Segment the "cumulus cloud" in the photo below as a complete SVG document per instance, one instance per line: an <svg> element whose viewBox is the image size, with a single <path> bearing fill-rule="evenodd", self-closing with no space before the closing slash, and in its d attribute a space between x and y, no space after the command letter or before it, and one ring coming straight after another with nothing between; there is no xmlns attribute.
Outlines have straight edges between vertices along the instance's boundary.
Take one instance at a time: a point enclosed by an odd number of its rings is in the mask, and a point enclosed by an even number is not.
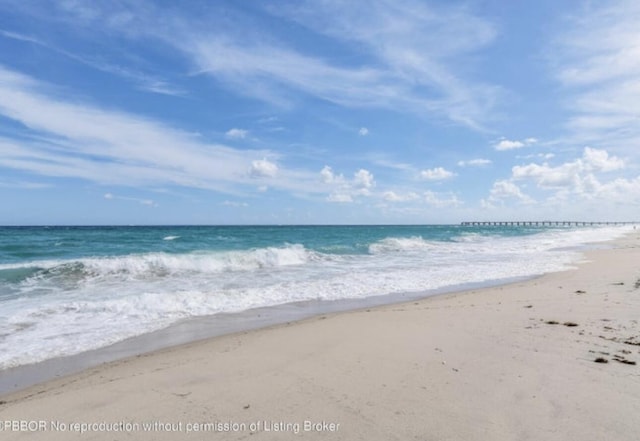
<svg viewBox="0 0 640 441"><path fill-rule="evenodd" d="M335 182L336 178L330 166L325 166L320 172L323 182L328 184L331 183Z"/></svg>
<svg viewBox="0 0 640 441"><path fill-rule="evenodd" d="M424 193L424 200L427 204L438 208L451 207L456 207L462 205L462 202L458 199L456 195L452 194L447 194L437 193L432 191L428 191Z"/></svg>
<svg viewBox="0 0 640 441"><path fill-rule="evenodd" d="M251 168L249 172L250 176L254 178L274 178L278 173L278 167L275 163L271 162L266 159L256 160L252 162Z"/></svg>
<svg viewBox="0 0 640 441"><path fill-rule="evenodd" d="M539 187L549 189L568 187L572 187L577 188L591 173L615 171L624 168L624 161L620 158L614 156L610 156L606 150L602 150L585 147L581 158L567 162L558 166L551 166L547 163L539 164L532 163L524 166L514 166L512 169L512 178L516 180L528 179L532 179Z"/></svg>
<svg viewBox="0 0 640 441"><path fill-rule="evenodd" d="M508 180L499 180L494 183L489 196L488 201L484 201L484 205L491 206L494 204L503 204L507 200L515 200L524 203L530 203L534 202L532 198L522 192L519 186Z"/></svg>
<svg viewBox="0 0 640 441"><path fill-rule="evenodd" d="M640 203L640 177L629 179L619 177L607 183L606 178L610 172L620 170L625 167L624 159L611 155L605 150L584 147L581 157L556 165L551 165L547 162L513 166L510 179L500 180L495 182L485 205L500 203L508 199L517 200L524 203L532 203L533 199L522 191L519 184L525 186L529 183L533 183L534 187L528 186L529 192L537 190L547 197L543 202L552 206L564 205L570 200L573 206L580 201L593 203L597 207L611 206L610 203L620 203L627 200L626 206Z"/></svg>
<svg viewBox="0 0 640 441"><path fill-rule="evenodd" d="M520 188L515 184L511 182L505 180L501 180L495 182L491 191L491 195L496 198L509 198L511 197L523 200L527 198L527 196L523 194Z"/></svg>
<svg viewBox="0 0 640 441"><path fill-rule="evenodd" d="M523 166L514 166L512 169L512 178L515 180L520 180L528 178L533 179L539 187L549 189L565 187L575 185L579 178L581 172L583 168L580 162L571 162L556 167L552 167L545 163L541 165L533 163Z"/></svg>
<svg viewBox="0 0 640 441"><path fill-rule="evenodd" d="M435 181L440 180L444 180L449 179L455 176L456 174L441 167L436 167L436 168L424 170L419 173L422 179Z"/></svg>
<svg viewBox="0 0 640 441"><path fill-rule="evenodd" d="M583 154L583 158L588 167L597 171L607 172L619 170L625 167L625 163L622 159L615 157L610 157L607 151L586 147Z"/></svg>
<svg viewBox="0 0 640 441"><path fill-rule="evenodd" d="M248 135L248 130L235 128L232 128L225 133L225 137L228 139L245 139Z"/></svg>
<svg viewBox="0 0 640 441"><path fill-rule="evenodd" d="M354 182L356 185L366 189L372 188L375 184L374 178L372 173L364 169L360 169L355 173L354 178Z"/></svg>
<svg viewBox="0 0 640 441"><path fill-rule="evenodd" d="M500 151L504 151L517 149L537 143L537 138L530 137L523 140L511 140L503 138L498 142L494 145L494 149Z"/></svg>
<svg viewBox="0 0 640 441"><path fill-rule="evenodd" d="M370 133L369 132L368 128L364 127L361 127L358 132L359 135L362 136L366 136Z"/></svg>
<svg viewBox="0 0 640 441"><path fill-rule="evenodd" d="M524 147L524 143L520 141L513 141L505 139L503 139L493 146L496 150L501 151L516 149Z"/></svg>
<svg viewBox="0 0 640 441"><path fill-rule="evenodd" d="M325 166L320 172L321 179L332 191L327 200L334 202L352 202L356 196L370 196L372 188L376 185L374 177L372 173L365 169L360 169L356 172L351 180L346 179L342 174L336 175L329 166Z"/></svg>

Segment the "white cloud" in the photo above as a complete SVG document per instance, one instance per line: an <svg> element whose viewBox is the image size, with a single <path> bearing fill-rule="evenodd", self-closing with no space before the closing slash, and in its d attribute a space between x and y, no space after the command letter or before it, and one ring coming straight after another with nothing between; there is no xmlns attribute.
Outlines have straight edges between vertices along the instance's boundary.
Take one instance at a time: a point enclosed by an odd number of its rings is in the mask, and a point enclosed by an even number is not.
<svg viewBox="0 0 640 441"><path fill-rule="evenodd" d="M533 179L539 187L547 189L561 188L575 185L579 179L582 168L579 162L567 163L557 167L552 167L545 163L541 165L532 163L525 166L514 166L512 169L512 175L513 179L518 180L529 178Z"/></svg>
<svg viewBox="0 0 640 441"><path fill-rule="evenodd" d="M248 207L248 203L244 202L232 201L225 200L222 204L225 206L227 206L237 208L241 208Z"/></svg>
<svg viewBox="0 0 640 441"><path fill-rule="evenodd" d="M369 132L368 128L364 127L361 127L358 132L359 135L362 136L366 136L370 133Z"/></svg>
<svg viewBox="0 0 640 441"><path fill-rule="evenodd" d="M487 159L474 159L465 161L460 161L456 164L460 167L481 167L486 166L492 164L492 161Z"/></svg>
<svg viewBox="0 0 640 441"><path fill-rule="evenodd" d="M419 199L421 197L417 193L413 192L408 192L403 194L399 194L393 191L385 191L382 195L383 199L390 202L401 202L414 201Z"/></svg>
<svg viewBox="0 0 640 441"><path fill-rule="evenodd" d="M144 205L151 207L156 207L159 205L151 199L146 199L134 197L115 195L111 193L105 193L104 198L108 200L119 200L135 202Z"/></svg>
<svg viewBox="0 0 640 441"><path fill-rule="evenodd" d="M212 13L204 8L182 8L170 8L150 2L96 2L76 8L62 7L68 2L56 3L48 8L41 7L32 14L41 19L46 15L70 28L91 29L96 38L106 35L138 41L158 41L181 53L194 67L192 73L213 76L218 84L228 87L233 92L282 106L293 106L308 96L351 108L380 108L427 117L443 117L462 125L482 130L503 93L501 87L472 80L467 72L474 59L469 56L489 45L497 35L494 24L470 8L454 4L432 4L416 0L379 1L374 3L306 0L289 3L285 8L261 3L262 10L272 14L276 19L295 24L357 54L350 63L331 52L278 38L278 32L272 28L274 17L262 20L239 9L230 9L233 13L221 15ZM165 80L150 78L148 89L171 93L172 89ZM92 13L80 13L84 8Z"/></svg>
<svg viewBox="0 0 640 441"><path fill-rule="evenodd" d="M278 171L278 167L276 164L265 159L260 160L256 160L252 162L251 168L249 173L251 177L258 178L271 178L276 177Z"/></svg>
<svg viewBox="0 0 640 441"><path fill-rule="evenodd" d="M384 154L374 154L376 153L367 155L367 160L376 165L382 167L390 169L414 173L415 170L414 166L408 163L400 163L390 159Z"/></svg>
<svg viewBox="0 0 640 441"><path fill-rule="evenodd" d="M428 204L435 207L439 208L450 207L457 207L463 204L455 195L451 194L443 194L430 191L424 192L424 201Z"/></svg>
<svg viewBox="0 0 640 441"><path fill-rule="evenodd" d="M372 188L375 184L374 178L372 173L364 169L360 169L355 173L354 177L354 181L355 185L363 188L368 189Z"/></svg>
<svg viewBox="0 0 640 441"><path fill-rule="evenodd" d="M522 156L517 156L518 159L539 159L548 160L553 159L556 155L553 153L539 153L535 154L531 154Z"/></svg>
<svg viewBox="0 0 640 441"><path fill-rule="evenodd" d="M99 71L117 76L133 83L137 89L154 93L173 96L183 96L187 95L186 91L152 74L143 72L138 70L108 63L93 56L81 55L67 51L41 39L31 36L14 32L0 30L0 35L9 38L29 43L51 51L64 56L78 63Z"/></svg>
<svg viewBox="0 0 640 441"><path fill-rule="evenodd" d="M336 180L336 176L334 174L330 166L326 166L321 170L320 174L324 183L332 183Z"/></svg>
<svg viewBox="0 0 640 441"><path fill-rule="evenodd" d="M159 185L174 185L207 189L238 194L254 188L254 177L269 177L271 186L301 193L316 193L320 191L315 184L315 174L301 170L282 170L271 160L263 159L267 157L277 159L278 155L266 150L237 150L224 145L204 143L198 135L173 128L151 119L128 113L105 109L73 99L61 100L59 91L30 77L4 68L0 65L0 115L22 124L26 129L20 142L0 136L0 166L46 176L84 179L92 182L132 186Z"/></svg>
<svg viewBox="0 0 640 441"><path fill-rule="evenodd" d="M444 180L449 179L455 176L456 174L441 167L436 167L436 168L424 170L419 173L422 179L437 181L435 180Z"/></svg>
<svg viewBox="0 0 640 441"><path fill-rule="evenodd" d="M578 188L585 179L590 179L590 173L599 172L608 172L624 168L624 161L614 156L609 156L608 151L586 147L581 158L553 167L545 163L541 165L533 163L523 166L515 166L512 170L512 175L513 179L520 180L529 178L534 180L539 187L547 189L570 188Z"/></svg>
<svg viewBox="0 0 640 441"><path fill-rule="evenodd" d="M245 139L249 133L248 130L240 129L236 128L232 128L225 133L225 137L229 139Z"/></svg>
<svg viewBox="0 0 640 441"><path fill-rule="evenodd" d="M382 83L384 73L371 68L348 69L331 65L324 60L288 49L283 46L267 45L263 42L250 43L234 41L210 35L197 35L193 44L185 48L191 55L204 73L214 76L230 86L234 91L282 106L287 106L291 104L292 91L298 91L349 107L388 106L384 103L392 98L391 91L386 89Z"/></svg>
<svg viewBox="0 0 640 441"><path fill-rule="evenodd" d="M136 182L166 173L164 181L187 182L195 177L214 176L222 180L234 179L232 175L248 163L251 155L221 146L200 144L192 135L166 127L154 121L129 114L103 110L94 106L68 102L49 97L41 92L46 86L25 76L0 67L0 114L21 123L31 130L41 133L38 141L21 142L18 146L11 140L13 155L3 155L1 161L24 165L23 169L56 176L66 175L87 178L102 182L119 178L126 174L132 182ZM146 169L146 174L129 174L130 169ZM110 167L116 163L121 172L114 176ZM95 167L89 166L87 171L78 165L95 163Z"/></svg>
<svg viewBox="0 0 640 441"><path fill-rule="evenodd" d="M522 203L532 203L533 199L522 192L520 188L513 182L506 180L499 180L494 183L490 192L489 201L491 203L498 203L503 204L505 200L514 199Z"/></svg>
<svg viewBox="0 0 640 441"><path fill-rule="evenodd" d="M503 151L521 148L525 146L524 142L518 141L513 141L505 139L504 139L495 144L494 148L499 151Z"/></svg>
<svg viewBox="0 0 640 441"><path fill-rule="evenodd" d="M328 188L331 193L327 200L334 202L352 202L356 196L370 196L372 188L376 185L374 177L372 173L365 169L360 169L354 173L353 179L349 180L344 178L342 174L336 175L329 166L325 166L320 172L320 176L323 182Z"/></svg>
<svg viewBox="0 0 640 441"><path fill-rule="evenodd" d="M327 197L326 200L330 202L343 203L349 203L353 202L353 199L351 195L342 193L333 193Z"/></svg>
<svg viewBox="0 0 640 441"><path fill-rule="evenodd" d="M640 176L630 179L619 178L609 182L602 184L599 182L593 182L594 197L604 201L621 203L633 207L634 212L637 213L637 207L640 207ZM635 216L634 220L638 218Z"/></svg>
<svg viewBox="0 0 640 441"><path fill-rule="evenodd" d="M210 75L240 93L279 105L291 105L295 93L302 93L348 107L384 108L426 116L433 115L444 116L460 124L480 128L501 92L498 87L469 81L463 78L454 67L459 59L468 64L467 54L490 44L496 33L491 23L463 8L443 6L436 7L412 0L402 0L394 3L379 2L365 6L360 3L348 4L341 2L298 2L287 7L269 7L271 13L287 20L291 20L346 47L357 47L367 55L367 63L347 64L325 53L319 54L312 50L300 51L268 34L266 39L263 32L239 34L228 32L223 37L218 33L186 26L181 28L190 30L181 38L163 34L158 36L186 53L204 74ZM175 21L190 21L184 17L177 17Z"/></svg>
<svg viewBox="0 0 640 441"><path fill-rule="evenodd" d="M634 0L615 0L606 2L597 2L581 9L568 21L548 49L554 60L555 75L565 88L563 96L565 105L572 114L566 122L574 142L602 146L614 146L618 151L637 152L640 145L640 126L637 121L640 110L640 27L640 3Z"/></svg>
<svg viewBox="0 0 640 441"><path fill-rule="evenodd" d="M27 189L31 190L48 188L52 185L38 182L22 181L8 180L0 180L0 187L4 188L23 189Z"/></svg>
<svg viewBox="0 0 640 441"><path fill-rule="evenodd" d="M534 190L542 191L545 196L539 204L540 209L546 209L549 214L556 214L570 210L588 209L592 219L595 213L602 218L610 218L620 213L632 213L631 207L640 205L640 176L633 178L618 177L609 181L605 181L611 172L623 169L625 164L622 159L611 155L605 150L585 147L581 157L554 166L547 163L533 163L513 167L510 179L497 181L491 191L489 198L484 202L487 206L510 199L515 199L525 203L533 203L533 199L523 193L518 183L534 183Z"/></svg>
<svg viewBox="0 0 640 441"><path fill-rule="evenodd" d="M557 47L566 58L558 73L559 78L566 84L583 86L615 80L623 80L640 71L640 30L637 26L637 20L640 15L640 5L634 0L615 0L583 9L573 16L569 26L564 28L565 32L558 41L561 47Z"/></svg>
<svg viewBox="0 0 640 441"><path fill-rule="evenodd" d="M504 138L495 144L494 145L494 149L500 151L504 151L518 149L537 143L538 141L536 138L530 137L521 141L519 140L509 140Z"/></svg>
<svg viewBox="0 0 640 441"><path fill-rule="evenodd" d="M586 147L583 154L583 158L586 164L596 171L608 172L612 171L619 170L625 167L625 163L622 159L615 157L610 157L606 150L600 150Z"/></svg>

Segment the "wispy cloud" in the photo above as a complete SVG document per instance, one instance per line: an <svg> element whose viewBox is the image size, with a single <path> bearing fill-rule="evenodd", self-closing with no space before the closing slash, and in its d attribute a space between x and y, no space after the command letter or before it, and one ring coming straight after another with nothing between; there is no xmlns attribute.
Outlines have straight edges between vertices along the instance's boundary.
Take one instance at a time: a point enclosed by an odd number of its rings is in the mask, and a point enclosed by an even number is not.
<svg viewBox="0 0 640 441"><path fill-rule="evenodd" d="M456 6L436 6L413 0L344 3L339 1L330 0L322 2L309 1L297 2L286 8L272 7L272 13L291 19L316 32L332 38L349 47L367 51L371 65L384 74L376 79L377 87L382 87L391 98L390 104L398 109L402 105L416 113L440 114L458 123L478 128L483 125L487 111L491 110L501 93L497 87L462 78L456 71L458 64L464 64L465 56L490 44L497 34L492 24L464 7Z"/></svg>
<svg viewBox="0 0 640 441"><path fill-rule="evenodd" d="M640 9L640 3L633 0L617 0L606 2L589 4L576 12L570 19L550 51L553 55L556 77L564 87L566 105L572 114L566 123L574 142L612 148L629 154L637 153L640 143L640 126L638 116L640 112Z"/></svg>
<svg viewBox="0 0 640 441"><path fill-rule="evenodd" d="M52 185L44 183L27 181L13 180L0 180L0 187L4 188L21 189L39 189L48 188Z"/></svg>
<svg viewBox="0 0 640 441"><path fill-rule="evenodd" d="M483 167L492 164L492 161L488 159L478 158L476 159L475 159L460 161L456 164L460 167Z"/></svg>
<svg viewBox="0 0 640 441"><path fill-rule="evenodd" d="M278 32L278 26L260 26L255 17L245 16L238 10L229 10L223 20L210 12L203 12L209 22L205 27L202 18L177 7L165 12L147 3L119 5L108 2L68 5L63 11L84 24L120 32L123 37L135 40L153 39L179 52L192 63L194 72L212 77L231 91L279 106L290 107L307 98L318 99L349 108L379 108L449 121L483 131L503 93L502 88L472 78L468 68L473 58L468 56L492 44L497 34L493 24L463 5L426 4L419 0L330 2L300 1L261 7L273 16L268 20L279 20L287 27L293 22L312 39L323 39L327 46L305 46L304 39L293 41ZM136 13L141 8L145 14Z"/></svg>
<svg viewBox="0 0 640 441"><path fill-rule="evenodd" d="M152 74L145 73L135 69L107 62L99 59L93 56L80 55L61 48L51 43L35 37L11 31L0 29L0 36L20 41L41 47L57 53L66 57L76 62L102 72L112 74L131 82L140 90L160 94L175 96L186 96L187 92L181 88L171 84L167 81Z"/></svg>
<svg viewBox="0 0 640 441"><path fill-rule="evenodd" d="M209 189L231 193L241 192L265 180L273 187L315 193L314 174L293 170L280 170L272 161L278 157L272 151L238 150L222 145L205 143L196 135L173 128L150 119L122 112L102 109L94 105L63 100L48 92L49 86L25 75L0 67L0 114L24 125L27 129L24 140L18 141L0 137L0 147L3 153L0 159L0 166L27 171L37 175L80 178L104 184L137 185L174 185Z"/></svg>
<svg viewBox="0 0 640 441"><path fill-rule="evenodd" d="M105 193L103 197L107 200L119 200L135 202L139 204L151 207L158 207L158 204L154 201L150 199L143 198L139 198L127 196L115 195L112 193Z"/></svg>
<svg viewBox="0 0 640 441"><path fill-rule="evenodd" d="M242 42L223 37L197 34L190 37L191 43L182 49L189 52L202 73L210 75L224 82L236 92L263 100L281 106L290 106L293 99L293 92L300 92L342 105L357 107L387 107L387 101L396 99L394 90L386 86L385 72L368 67L350 68L336 66L321 58L296 52L281 44L266 44L262 42Z"/></svg>
<svg viewBox="0 0 640 441"><path fill-rule="evenodd" d="M249 206L248 203L245 202L233 201L226 200L222 202L222 205L235 208L245 208Z"/></svg>

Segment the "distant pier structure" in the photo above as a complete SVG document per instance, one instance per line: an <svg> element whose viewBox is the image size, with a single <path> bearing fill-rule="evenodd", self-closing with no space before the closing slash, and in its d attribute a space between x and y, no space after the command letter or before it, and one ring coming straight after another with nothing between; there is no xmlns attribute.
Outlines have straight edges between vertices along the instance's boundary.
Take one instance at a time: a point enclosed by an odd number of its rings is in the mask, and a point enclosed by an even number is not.
<svg viewBox="0 0 640 441"><path fill-rule="evenodd" d="M462 222L461 226L604 226L608 225L612 226L631 225L635 225L639 222L599 222L577 221L472 221L470 222Z"/></svg>

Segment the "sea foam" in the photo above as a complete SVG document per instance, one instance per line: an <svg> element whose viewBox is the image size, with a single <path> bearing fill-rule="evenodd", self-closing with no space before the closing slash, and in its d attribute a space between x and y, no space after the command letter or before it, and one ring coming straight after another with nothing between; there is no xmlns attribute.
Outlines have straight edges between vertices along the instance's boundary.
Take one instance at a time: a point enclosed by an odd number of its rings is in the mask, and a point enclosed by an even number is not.
<svg viewBox="0 0 640 441"><path fill-rule="evenodd" d="M230 250L170 250L67 259L46 259L0 264L0 369L103 347L124 339L163 328L184 319L310 300L362 299L380 295L410 293L427 293L469 283L495 283L500 280L530 276L568 268L582 257L575 248L587 243L617 237L626 230L618 228L547 230L523 235L497 234L491 231L458 231L444 238L436 238L426 234L388 235L365 242L359 237L351 244L317 240L314 249L299 243Z"/></svg>

